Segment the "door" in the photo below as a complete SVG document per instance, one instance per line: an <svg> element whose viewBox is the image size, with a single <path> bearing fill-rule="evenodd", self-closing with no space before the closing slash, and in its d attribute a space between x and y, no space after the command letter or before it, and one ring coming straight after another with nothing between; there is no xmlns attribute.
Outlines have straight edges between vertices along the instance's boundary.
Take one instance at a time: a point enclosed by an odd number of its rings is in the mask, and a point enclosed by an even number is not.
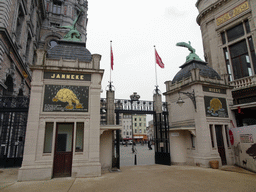
<svg viewBox="0 0 256 192"><path fill-rule="evenodd" d="M71 175L72 166L73 138L73 123L57 123L56 135L55 144L54 163L53 172L53 177L70 177Z"/></svg>
<svg viewBox="0 0 256 192"><path fill-rule="evenodd" d="M225 148L223 138L222 130L222 126L220 125L215 125L216 138L217 142L218 151L221 158L222 164L222 165L226 165L227 164L226 159Z"/></svg>

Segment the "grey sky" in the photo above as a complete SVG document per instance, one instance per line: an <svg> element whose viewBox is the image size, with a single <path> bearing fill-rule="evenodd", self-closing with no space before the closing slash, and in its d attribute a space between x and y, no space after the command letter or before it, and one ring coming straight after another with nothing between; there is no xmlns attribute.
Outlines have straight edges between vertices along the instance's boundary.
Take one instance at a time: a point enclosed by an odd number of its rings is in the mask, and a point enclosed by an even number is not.
<svg viewBox="0 0 256 192"><path fill-rule="evenodd" d="M110 78L110 40L113 40L112 45L114 57L114 69L112 72L112 80L116 90L115 94L117 98L124 99L128 99L133 92L137 92L141 96L141 100L152 100L154 87L156 83L155 76L155 65L154 44L156 47L157 51L165 65L164 70L157 66L157 81L162 93L165 92L165 81L172 80L174 76L179 70L181 65L185 63L185 59L189 52L186 48L178 47L175 44L182 41L186 42L191 41L192 46L196 49L196 53L203 59L203 51L200 28L196 22L198 11L195 6L196 0L182 0L178 1L162 0L157 1L149 0L132 0L128 1L112 0L107 1L97 0L89 0L88 5L89 9L88 13L87 42L87 47L92 54L95 53L102 55L101 68L105 70L102 85L103 92L101 97L106 97L105 89Z"/></svg>

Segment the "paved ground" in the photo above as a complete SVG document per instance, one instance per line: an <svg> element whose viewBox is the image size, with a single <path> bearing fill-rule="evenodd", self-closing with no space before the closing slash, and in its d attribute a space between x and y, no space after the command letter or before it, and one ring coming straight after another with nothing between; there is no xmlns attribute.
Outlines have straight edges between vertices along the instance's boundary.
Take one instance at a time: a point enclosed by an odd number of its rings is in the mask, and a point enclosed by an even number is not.
<svg viewBox="0 0 256 192"><path fill-rule="evenodd" d="M17 177L18 169L0 169L0 192L103 192L152 192L168 192L166 191L179 192L199 192L204 191L211 192L256 192L256 174L234 166L226 166L222 168L227 171L190 166L175 166L153 165L147 165L145 166L130 166L122 167L120 172L104 173L101 177L93 178L60 178L44 181L17 182Z"/></svg>
<svg viewBox="0 0 256 192"><path fill-rule="evenodd" d="M155 164L154 159L154 146L152 146L152 150L150 150L148 149L148 145L146 144L142 146L141 144L137 144L135 147L137 150L137 165L151 165ZM132 145L125 146L121 145L120 150L120 165L121 167L126 166L133 166L134 164L134 156L135 156L132 152L131 147L132 149Z"/></svg>

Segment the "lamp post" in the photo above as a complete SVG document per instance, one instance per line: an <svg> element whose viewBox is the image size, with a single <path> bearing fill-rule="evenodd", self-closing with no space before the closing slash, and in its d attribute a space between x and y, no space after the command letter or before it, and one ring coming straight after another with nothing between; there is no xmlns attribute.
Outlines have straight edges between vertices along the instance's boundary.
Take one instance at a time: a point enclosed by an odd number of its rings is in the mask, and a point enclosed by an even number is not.
<svg viewBox="0 0 256 192"><path fill-rule="evenodd" d="M180 96L180 93L181 93L189 97L192 101L194 105L195 111L197 111L196 103L194 90L193 89L192 93L188 92L178 92L179 93L179 97L177 102L176 102L180 107L184 104L182 103L185 103Z"/></svg>
<svg viewBox="0 0 256 192"><path fill-rule="evenodd" d="M134 153L135 151L135 160L134 164L136 165L137 164L137 160L136 155L137 154L134 148L134 141L133 126L133 113L132 116L132 152ZM134 101L138 101L140 97L137 93L138 92L134 92L131 96L130 94L131 104L131 109L132 111L133 103Z"/></svg>

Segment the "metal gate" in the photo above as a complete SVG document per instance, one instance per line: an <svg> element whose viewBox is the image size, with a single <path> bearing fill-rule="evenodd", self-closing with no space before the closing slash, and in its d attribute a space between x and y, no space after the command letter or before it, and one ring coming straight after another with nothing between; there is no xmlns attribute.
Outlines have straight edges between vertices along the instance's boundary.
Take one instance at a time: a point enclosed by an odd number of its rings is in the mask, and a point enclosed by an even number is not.
<svg viewBox="0 0 256 192"><path fill-rule="evenodd" d="M154 114L155 138L155 162L156 164L171 165L170 151L169 134L169 133L168 113L164 112L162 113L156 113Z"/></svg>
<svg viewBox="0 0 256 192"><path fill-rule="evenodd" d="M21 166L23 155L25 137L28 112L29 102L29 98L25 96L18 96L16 97L0 97L0 167L14 167Z"/></svg>

